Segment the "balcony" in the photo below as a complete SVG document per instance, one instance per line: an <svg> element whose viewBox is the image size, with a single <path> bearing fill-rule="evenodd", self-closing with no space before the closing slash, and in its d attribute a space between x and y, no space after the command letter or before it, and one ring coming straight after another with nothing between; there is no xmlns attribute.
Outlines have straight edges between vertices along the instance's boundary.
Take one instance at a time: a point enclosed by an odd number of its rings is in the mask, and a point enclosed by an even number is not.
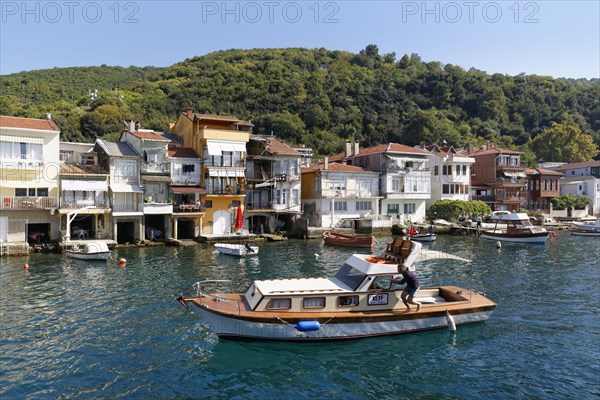
<svg viewBox="0 0 600 400"><path fill-rule="evenodd" d="M57 209L59 202L57 197L19 197L11 196L9 197L3 197L2 202L0 205L0 209L24 209L28 210L33 209Z"/></svg>
<svg viewBox="0 0 600 400"><path fill-rule="evenodd" d="M131 204L115 203L117 204L113 204L112 209L113 213L138 213L143 211L141 206L137 204Z"/></svg>
<svg viewBox="0 0 600 400"><path fill-rule="evenodd" d="M491 195L472 195L471 198L471 200L475 201L490 202L495 202L495 197Z"/></svg>
<svg viewBox="0 0 600 400"><path fill-rule="evenodd" d="M141 172L144 173L169 173L170 171L170 164L168 163L145 162L144 162L142 162L141 168Z"/></svg>
<svg viewBox="0 0 600 400"><path fill-rule="evenodd" d="M108 200L104 198L85 199L77 198L66 198L62 197L60 201L60 209L80 209L86 207L106 208L110 208Z"/></svg>
<svg viewBox="0 0 600 400"><path fill-rule="evenodd" d="M527 180L524 178L499 178L497 179L496 180L497 186L502 186L521 187L525 187L527 184Z"/></svg>
<svg viewBox="0 0 600 400"><path fill-rule="evenodd" d="M174 209L172 203L163 203L149 202L143 204L143 210L144 214L148 215L167 214L172 214Z"/></svg>
<svg viewBox="0 0 600 400"><path fill-rule="evenodd" d="M218 186L208 185L206 191L206 195L241 195L245 194L245 187L242 185L232 184L222 186Z"/></svg>

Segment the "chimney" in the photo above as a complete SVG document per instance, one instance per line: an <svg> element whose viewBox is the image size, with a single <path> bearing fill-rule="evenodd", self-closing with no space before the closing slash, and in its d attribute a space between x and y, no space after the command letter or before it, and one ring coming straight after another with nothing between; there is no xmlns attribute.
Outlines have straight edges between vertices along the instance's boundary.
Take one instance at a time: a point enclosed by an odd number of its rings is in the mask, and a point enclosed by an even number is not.
<svg viewBox="0 0 600 400"><path fill-rule="evenodd" d="M46 116L47 120L51 120L52 118L51 113L49 112L45 114L47 115Z"/></svg>
<svg viewBox="0 0 600 400"><path fill-rule="evenodd" d="M355 141L354 144L354 154L355 156L359 154L359 141Z"/></svg>
<svg viewBox="0 0 600 400"><path fill-rule="evenodd" d="M468 145L467 150L469 155L470 154L473 152L473 144L469 142Z"/></svg>
<svg viewBox="0 0 600 400"><path fill-rule="evenodd" d="M132 133L136 131L136 125L134 121L132 120L130 120L128 124L128 129L130 133Z"/></svg>
<svg viewBox="0 0 600 400"><path fill-rule="evenodd" d="M328 160L328 156L325 156L324 165L324 169L327 170L328 168L329 161Z"/></svg>
<svg viewBox="0 0 600 400"><path fill-rule="evenodd" d="M352 154L352 149L350 141L346 140L345 145L345 157L350 157Z"/></svg>
<svg viewBox="0 0 600 400"><path fill-rule="evenodd" d="M425 147L425 143L426 142L422 141L421 140L420 145L421 150L426 150Z"/></svg>
<svg viewBox="0 0 600 400"><path fill-rule="evenodd" d="M186 113L187 116L191 119L193 115L193 109L191 108L187 108Z"/></svg>
<svg viewBox="0 0 600 400"><path fill-rule="evenodd" d="M490 143L488 140L486 143L486 150L489 150L490 148Z"/></svg>

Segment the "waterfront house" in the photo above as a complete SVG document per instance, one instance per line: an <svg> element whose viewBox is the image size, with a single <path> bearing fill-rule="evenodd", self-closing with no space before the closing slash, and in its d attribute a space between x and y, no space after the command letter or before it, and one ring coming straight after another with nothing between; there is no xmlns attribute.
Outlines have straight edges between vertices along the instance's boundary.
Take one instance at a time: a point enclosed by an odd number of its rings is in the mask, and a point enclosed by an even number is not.
<svg viewBox="0 0 600 400"><path fill-rule="evenodd" d="M472 167L471 192L471 199L482 201L489 205L492 210L515 211L525 207L527 200L527 181L525 171L525 167L520 164L520 152L502 148L493 145L489 143L476 147L469 145L465 155L474 158L475 162Z"/></svg>
<svg viewBox="0 0 600 400"><path fill-rule="evenodd" d="M428 146L423 142L415 148L427 151L433 156L429 160L428 169L432 172L431 183L431 196L427 203L427 207L439 200L455 200L470 201L471 177L471 168L476 159L464 156L462 149L456 149L452 146L444 145L443 146L433 145Z"/></svg>
<svg viewBox="0 0 600 400"><path fill-rule="evenodd" d="M551 199L560 195L560 178L562 177L562 173L538 167L536 168L526 168L525 171L527 179L527 198L526 209L530 211L539 213L550 214L551 206Z"/></svg>
<svg viewBox="0 0 600 400"><path fill-rule="evenodd" d="M378 187L379 173L367 170L361 167L339 163L332 163L325 157L325 161L301 170L301 199L304 218L308 219L308 226L332 228L343 224L344 220L354 220L379 214L379 192Z"/></svg>
<svg viewBox="0 0 600 400"><path fill-rule="evenodd" d="M426 204L431 196L431 174L428 168L429 160L432 156L429 152L400 144L392 143L361 149L358 142L346 142L344 153L331 157L333 161L361 167L368 171L378 172L379 176L379 187L381 198L380 204L378 208L382 214L401 222L411 221L416 222L424 222L426 215Z"/></svg>
<svg viewBox="0 0 600 400"><path fill-rule="evenodd" d="M170 188L171 180L168 156L168 150L171 140L152 130L142 129L130 120L127 130L121 134L120 141L128 143L140 157L141 175L141 185L143 192L143 213L144 237L149 240L172 237L172 228L171 217L173 213L173 206L170 200Z"/></svg>
<svg viewBox="0 0 600 400"><path fill-rule="evenodd" d="M301 168L309 167L312 165L313 149L304 145L300 146L290 146L293 150L297 151L301 156L300 162Z"/></svg>
<svg viewBox="0 0 600 400"><path fill-rule="evenodd" d="M61 233L63 237L72 240L108 239L112 237L111 210L108 195L109 173L97 166L97 158L93 143L60 142L59 152L61 161L60 172L60 205L58 211L61 218Z"/></svg>
<svg viewBox="0 0 600 400"><path fill-rule="evenodd" d="M140 157L132 147L126 142L111 142L96 138L94 149L98 157L98 165L109 173L109 195L112 212L112 239L120 243L131 243L142 240L144 236L142 195L143 191L140 185Z"/></svg>
<svg viewBox="0 0 600 400"><path fill-rule="evenodd" d="M56 212L58 201L59 150L60 130L49 114L46 119L37 119L0 116L0 241L6 243L35 243L58 239L60 235L60 220Z"/></svg>
<svg viewBox="0 0 600 400"><path fill-rule="evenodd" d="M171 191L171 197L173 205L172 224L173 237L176 239L192 239L201 235L204 212L204 199L205 189L201 187L201 160L197 153L191 148L183 147L170 146L168 150L168 160L170 165Z"/></svg>
<svg viewBox="0 0 600 400"><path fill-rule="evenodd" d="M303 155L273 136L251 135L247 146L246 179L247 185L245 214L252 231L272 233L290 226L295 218L301 214L300 192L301 188L300 171L300 165Z"/></svg>
<svg viewBox="0 0 600 400"><path fill-rule="evenodd" d="M565 164L556 167L555 170L564 174L560 181L560 194L570 194L586 196L590 198L592 206L589 213L593 215L600 213L600 161L589 161L584 162Z"/></svg>
<svg viewBox="0 0 600 400"><path fill-rule="evenodd" d="M185 112L181 113L178 119L170 128L170 132L181 136L183 140L183 147L192 148L202 158L201 185L206 191L204 203L205 211L205 221L203 228L204 234L223 234L233 232L233 226L237 209L245 203L245 169L246 147L253 125L249 122L234 117L195 113L190 108Z"/></svg>

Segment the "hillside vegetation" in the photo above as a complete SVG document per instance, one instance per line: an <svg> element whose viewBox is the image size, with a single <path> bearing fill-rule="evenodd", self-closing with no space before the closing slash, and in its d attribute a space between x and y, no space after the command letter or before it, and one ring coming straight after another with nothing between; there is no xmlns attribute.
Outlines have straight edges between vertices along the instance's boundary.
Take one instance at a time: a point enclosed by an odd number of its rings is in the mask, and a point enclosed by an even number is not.
<svg viewBox="0 0 600 400"><path fill-rule="evenodd" d="M358 54L322 49L266 49L221 51L186 60L166 68L144 67L107 67L57 68L0 76L0 114L42 118L49 112L62 129L64 140L92 141L97 137L113 138L124 128L123 121L133 119L145 127L163 131L189 106L198 112L231 115L253 121L257 133L272 133L292 144L306 144L322 155L340 152L346 139L359 140L362 147L391 142L414 145L420 142L440 143L444 140L460 148L470 142L477 144L487 141L524 151L525 161L585 161L597 156L600 143L600 81L560 79L542 76L489 74L475 69L466 70L453 65L422 61L418 55L379 54L377 46L369 45ZM572 149L556 155L549 150L566 142ZM92 102L87 94L97 89L99 97Z"/></svg>

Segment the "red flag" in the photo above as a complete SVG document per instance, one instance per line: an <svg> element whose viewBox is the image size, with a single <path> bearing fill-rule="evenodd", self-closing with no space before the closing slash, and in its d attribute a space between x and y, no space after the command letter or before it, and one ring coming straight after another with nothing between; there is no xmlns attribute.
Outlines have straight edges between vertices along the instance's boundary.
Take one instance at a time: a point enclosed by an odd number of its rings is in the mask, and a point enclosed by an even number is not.
<svg viewBox="0 0 600 400"><path fill-rule="evenodd" d="M242 229L243 225L242 208L241 204L240 206L238 206L236 219L235 224L235 229Z"/></svg>

